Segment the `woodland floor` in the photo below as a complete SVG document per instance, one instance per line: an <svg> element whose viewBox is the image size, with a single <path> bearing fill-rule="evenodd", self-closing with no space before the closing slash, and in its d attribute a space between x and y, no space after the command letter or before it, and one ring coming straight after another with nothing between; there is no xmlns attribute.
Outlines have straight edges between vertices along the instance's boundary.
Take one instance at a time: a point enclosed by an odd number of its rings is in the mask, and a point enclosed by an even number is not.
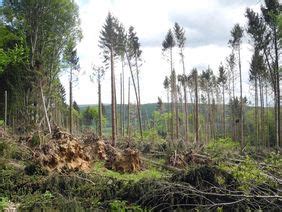
<svg viewBox="0 0 282 212"><path fill-rule="evenodd" d="M270 150L263 150L246 147L242 153L238 144L228 139L219 139L205 146L186 145L179 143L178 147L171 147L165 142L136 141L132 140L129 146L122 138L118 142L117 147L113 148L107 140L100 140L91 134L76 138L57 129L52 136L45 136L38 132L24 137L5 135L0 140L0 210L15 208L19 210L44 211L89 211L93 210L134 211L169 211L174 210L225 211L246 210L279 211L282 206L282 194L281 190L282 178L282 158L280 154Z"/></svg>

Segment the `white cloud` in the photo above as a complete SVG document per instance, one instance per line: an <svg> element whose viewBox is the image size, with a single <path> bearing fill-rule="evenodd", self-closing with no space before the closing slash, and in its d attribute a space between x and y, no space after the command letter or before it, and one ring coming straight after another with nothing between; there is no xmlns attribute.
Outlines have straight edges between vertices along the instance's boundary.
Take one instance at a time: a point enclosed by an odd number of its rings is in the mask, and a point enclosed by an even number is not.
<svg viewBox="0 0 282 212"><path fill-rule="evenodd" d="M186 58L185 63L188 72L194 67L199 68L199 71L210 66L216 74L219 65L231 51L227 46L228 40L223 40L229 36L232 27L234 23L239 23L244 24L246 20L244 14L246 6L250 6L257 10L260 5L256 2L229 5L221 0L198 1L190 0L153 0L76 0L80 8L81 27L84 36L81 42L78 46L78 53L80 58L81 70L78 84L74 89L74 99L80 104L84 104L97 103L97 87L95 83L90 82L89 76L92 64L101 64L101 59L99 55L100 50L98 46L99 34L108 12L113 13L126 27L133 25L137 32L142 46L144 63L141 69L141 98L143 103L156 102L159 95L166 100L166 93L163 88L163 82L165 75L169 75L169 66L161 54L161 43L168 29L173 26L174 21L179 21L180 25L185 26L188 39L188 46L185 51ZM250 89L247 84L248 78L248 72L251 53L249 45L243 45L242 50L242 64L244 87L244 93ZM110 74L108 70L103 83L103 102L110 103ZM117 91L119 91L119 76L121 64L116 64ZM68 88L67 75L61 76L61 78L68 94ZM176 72L181 73L181 69L177 67L178 61L176 52L175 55ZM201 39L197 45L193 45L191 38L197 38ZM209 20L206 26L202 20ZM184 20L194 21L193 25ZM221 41L224 45L217 43L217 39ZM210 40L214 42L204 42L203 40ZM126 79L129 76L126 68ZM211 30L204 33L205 28ZM174 16L180 20L173 20ZM132 91L132 95L131 99L135 99Z"/></svg>

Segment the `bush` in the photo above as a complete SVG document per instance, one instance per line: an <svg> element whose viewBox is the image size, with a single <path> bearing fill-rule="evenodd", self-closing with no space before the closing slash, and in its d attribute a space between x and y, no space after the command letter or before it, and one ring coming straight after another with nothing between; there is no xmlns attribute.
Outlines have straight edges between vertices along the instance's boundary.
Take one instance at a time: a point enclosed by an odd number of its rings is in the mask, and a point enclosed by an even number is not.
<svg viewBox="0 0 282 212"><path fill-rule="evenodd" d="M8 198L4 197L0 197L0 211L4 211L4 210L8 205Z"/></svg>
<svg viewBox="0 0 282 212"><path fill-rule="evenodd" d="M131 211L142 212L143 210L140 206L134 205L127 205L129 204L125 201L115 200L111 202L110 201L109 207L110 205L110 211L115 211L122 212Z"/></svg>
<svg viewBox="0 0 282 212"><path fill-rule="evenodd" d="M241 184L240 188L245 191L248 191L253 187L267 182L267 178L264 174L259 168L259 164L248 156L239 164L237 165L232 165L220 164L220 167L225 170L231 173Z"/></svg>
<svg viewBox="0 0 282 212"><path fill-rule="evenodd" d="M41 141L40 134L38 133L34 133L36 134L33 134L30 144L31 147L35 147L40 145Z"/></svg>
<svg viewBox="0 0 282 212"><path fill-rule="evenodd" d="M9 148L9 144L8 146L7 142L3 141L0 141L0 155L2 155L2 157Z"/></svg>
<svg viewBox="0 0 282 212"><path fill-rule="evenodd" d="M207 145L206 150L208 153L212 154L213 157L223 157L229 154L233 154L240 148L240 144L237 142L231 140L233 139L229 138L222 138L212 141Z"/></svg>

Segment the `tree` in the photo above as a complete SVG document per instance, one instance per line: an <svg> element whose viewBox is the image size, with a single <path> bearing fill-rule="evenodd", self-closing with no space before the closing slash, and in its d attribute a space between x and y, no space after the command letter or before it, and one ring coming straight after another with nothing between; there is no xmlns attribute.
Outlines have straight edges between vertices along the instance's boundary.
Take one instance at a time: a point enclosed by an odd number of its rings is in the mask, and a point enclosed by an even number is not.
<svg viewBox="0 0 282 212"><path fill-rule="evenodd" d="M255 126L256 131L255 135L256 141L256 145L259 146L260 146L259 139L260 141L260 125L258 117L259 113L258 112L258 84L260 72L264 69L263 60L263 59L259 53L259 49L255 49L255 51L252 57L249 74L249 80L254 83L255 93L255 111L254 109L255 114L254 116L255 120L256 128ZM261 124L263 124L262 121Z"/></svg>
<svg viewBox="0 0 282 212"><path fill-rule="evenodd" d="M141 138L142 140L143 138L142 119L140 98L140 94L139 75L139 69L138 62L140 59L142 51L141 52L140 47L139 39L136 35L136 32L134 32L134 27L130 26L128 31L128 35L126 49L126 55L131 75L133 85L137 104L137 109L138 117L139 127ZM135 79L133 71L133 65L131 64L135 64L136 77L136 81Z"/></svg>
<svg viewBox="0 0 282 212"><path fill-rule="evenodd" d="M76 101L74 101L73 104L73 108L78 112L80 112L80 109Z"/></svg>
<svg viewBox="0 0 282 212"><path fill-rule="evenodd" d="M185 42L186 42L185 32L183 28L178 25L180 24L176 23L175 22L174 28L174 32L176 40L177 45L179 49L179 54L180 54L183 72L183 74L181 78L180 79L181 84L183 88L184 98L184 114L185 132L185 141L188 142L189 142L189 138L188 133L189 133L188 122L188 113L187 94L187 84L186 82L187 80L185 68L184 55Z"/></svg>
<svg viewBox="0 0 282 212"><path fill-rule="evenodd" d="M239 24L235 24L232 30L231 31L231 40L229 40L229 44L231 45L233 49L237 51L238 55L238 65L239 69L240 85L240 110L241 114L240 118L241 134L241 148L243 148L244 142L244 129L243 110L243 104L242 85L242 80L241 61L241 57L240 53L242 40L243 34L243 29Z"/></svg>
<svg viewBox="0 0 282 212"><path fill-rule="evenodd" d="M222 119L223 133L224 137L226 136L225 119L225 86L227 82L227 79L226 72L222 64L219 67L219 75L218 82L219 84L222 88L222 103L223 101L222 106L223 110Z"/></svg>
<svg viewBox="0 0 282 212"><path fill-rule="evenodd" d="M191 73L189 77L189 81L190 79L194 86L195 100L195 142L198 143L199 143L199 112L198 95L198 72L196 68L194 68Z"/></svg>
<svg viewBox="0 0 282 212"><path fill-rule="evenodd" d="M212 100L211 94L212 96L213 82L212 80L213 76L213 72L208 66L208 68L205 72L204 70L200 76L200 85L199 87L203 88L202 89L206 94L207 99L208 111L207 115L208 117L207 138L208 138L207 140L209 141L212 135L212 119L211 102L211 98Z"/></svg>
<svg viewBox="0 0 282 212"><path fill-rule="evenodd" d="M279 38L280 40L279 33L279 17L281 14L281 6L278 0L265 0L265 6L262 6L261 9L263 16L265 22L266 22L271 37L270 38L272 42L272 44L274 48L274 55L272 73L274 80L275 101L276 109L276 148L278 149L281 144L281 129L280 106L280 90L279 57L280 53L279 48ZM271 72L271 68L269 66L270 70Z"/></svg>
<svg viewBox="0 0 282 212"><path fill-rule="evenodd" d="M66 48L68 40L72 39L76 41L80 41L81 35L79 24L78 8L74 1L66 0L38 1L11 1L5 0L1 9L2 14L1 21L15 32L19 34L21 38L21 42L25 47L25 51L29 53L24 56L23 52L20 53L23 62L21 67L12 67L14 73L19 73L19 68L24 74L17 84L18 88L13 90L12 95L16 97L18 90L21 96L8 105L15 107L11 110L11 114L15 114L19 106L26 115L22 116L27 118L16 117L20 124L23 120L26 125L37 125L40 129L46 127L47 117L52 119L52 110L51 105L56 104L56 108L60 104L61 108L65 106L56 95L61 95L58 85L59 79L58 75L61 70L61 65L63 61L62 55ZM54 103L55 99L59 101ZM40 105L39 102L45 102ZM47 124L49 129L50 132L49 124Z"/></svg>
<svg viewBox="0 0 282 212"><path fill-rule="evenodd" d="M112 124L112 145L115 146L116 142L116 132L117 134L116 127L116 89L115 78L114 61L117 55L120 46L119 45L119 41L118 28L119 24L118 20L109 13L104 24L100 33L99 47L102 49L104 58L104 62L106 63L106 67L108 67L108 63L110 60L111 80L111 102Z"/></svg>
<svg viewBox="0 0 282 212"><path fill-rule="evenodd" d="M92 125L94 120L98 115L97 116L98 112L97 109L94 107L92 107L88 106L83 112L82 114L83 122L86 126L90 126Z"/></svg>
<svg viewBox="0 0 282 212"><path fill-rule="evenodd" d="M235 65L236 65L234 52L232 50L232 52L226 59L226 63L227 63L226 67L228 68L228 75L227 73L228 79L227 77L228 81L229 98L229 102L231 102L231 100L235 98L235 82L236 76ZM230 124L232 131L232 137L234 141L235 139L235 118L233 113L231 113L231 118L230 120L231 124Z"/></svg>
<svg viewBox="0 0 282 212"><path fill-rule="evenodd" d="M173 76L173 49L175 46L175 42L173 34L171 30L169 30L166 35L164 40L162 44L162 51L164 52L169 51L169 57L171 77ZM178 126L178 118L175 117L176 110L175 103L176 84L175 80L170 82L171 88L171 114L172 118L171 123L171 139L173 143L175 133L174 130L174 123L176 123L176 129ZM176 130L178 130L177 128Z"/></svg>
<svg viewBox="0 0 282 212"><path fill-rule="evenodd" d="M65 59L67 63L70 68L69 87L69 130L72 135L73 129L73 118L72 113L73 105L72 107L73 99L72 91L73 87L73 77L74 71L78 71L80 67L79 66L79 59L77 55L77 51L75 48L75 42L72 40L70 40L66 50L65 53Z"/></svg>
<svg viewBox="0 0 282 212"><path fill-rule="evenodd" d="M94 80L95 77L97 82L98 88L98 121L98 132L100 139L102 136L102 117L103 119L102 108L101 93L102 91L101 86L101 82L104 76L105 71L103 67L102 66L100 67L93 66L93 71L94 71L91 76L90 74L91 81L95 81Z"/></svg>

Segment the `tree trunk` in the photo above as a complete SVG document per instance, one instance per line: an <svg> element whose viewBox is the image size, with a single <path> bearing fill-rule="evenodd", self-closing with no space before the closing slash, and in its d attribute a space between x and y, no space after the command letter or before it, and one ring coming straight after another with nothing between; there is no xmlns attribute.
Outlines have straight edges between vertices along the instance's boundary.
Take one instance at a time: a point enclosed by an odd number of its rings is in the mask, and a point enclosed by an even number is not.
<svg viewBox="0 0 282 212"><path fill-rule="evenodd" d="M222 87L223 91L223 115L222 119L223 125L223 131L224 139L226 137L226 133L225 120L225 94L224 83L223 85L223 89Z"/></svg>
<svg viewBox="0 0 282 212"><path fill-rule="evenodd" d="M123 118L122 109L122 105L123 95L123 91L122 86L123 88L122 81L122 73L120 73L120 106L119 110L120 116L119 114L120 124L120 136L122 136L123 128L122 123L123 125L123 123L122 116Z"/></svg>
<svg viewBox="0 0 282 212"><path fill-rule="evenodd" d="M127 134L129 138L130 141L130 78L129 76L128 83L128 123Z"/></svg>
<svg viewBox="0 0 282 212"><path fill-rule="evenodd" d="M112 122L112 145L115 146L116 144L116 98L115 91L116 93L115 86L115 79L114 66L113 49L111 48L110 56L111 66L111 104Z"/></svg>
<svg viewBox="0 0 282 212"><path fill-rule="evenodd" d="M45 117L47 124L50 135L52 133L51 128L51 127L48 115L46 106L45 101L44 93L43 92L42 83L40 83L40 89L42 101L44 111Z"/></svg>
<svg viewBox="0 0 282 212"><path fill-rule="evenodd" d="M261 146L264 145L265 147L265 129L264 125L265 127L264 118L264 103L263 90L263 86L262 79L260 79L260 86L259 84L260 90L260 96L261 106L260 115L261 121L260 119L261 127L260 131L261 133L261 140L260 144Z"/></svg>
<svg viewBox="0 0 282 212"><path fill-rule="evenodd" d="M241 63L240 46L239 44L238 51L239 66L240 78L240 117L241 115L240 125L241 131L240 129L241 137L241 148L243 148L244 142L244 123L243 116L244 118L243 113L243 103L242 86L242 78Z"/></svg>
<svg viewBox="0 0 282 212"><path fill-rule="evenodd" d="M186 79L184 79L183 89L184 93L184 117L185 121L184 119L185 129L184 127L185 131L185 140L188 144L189 142L189 136L188 119L188 112L187 95ZM186 77L186 72L185 68L184 57L183 52L181 52L181 57L183 72L183 76Z"/></svg>
<svg viewBox="0 0 282 212"><path fill-rule="evenodd" d="M123 92L122 90L123 95L122 104L122 114L123 112L122 123L123 127L121 128L123 129L122 134L123 138L125 135L125 90L124 75L124 60L122 60L122 88Z"/></svg>
<svg viewBox="0 0 282 212"><path fill-rule="evenodd" d="M170 82L171 86L171 132L172 130L171 135L171 140L173 144L174 141L174 126L175 114L174 97L174 85L173 74L173 70L172 53L172 48L170 48L170 62L171 80L170 79L171 83Z"/></svg>
<svg viewBox="0 0 282 212"><path fill-rule="evenodd" d="M257 77L255 77L255 115L254 113L255 118L254 121L255 119L256 137L256 145L259 146L259 127L258 112L258 92Z"/></svg>
<svg viewBox="0 0 282 212"><path fill-rule="evenodd" d="M141 137L143 137L143 133L142 122L143 124L142 119L141 100L140 85L139 70L137 57L135 57L136 73L137 79L137 83L138 99L138 104L139 104L138 108L140 117L139 117L141 125L141 131L142 129Z"/></svg>
<svg viewBox="0 0 282 212"><path fill-rule="evenodd" d="M135 94L137 105L137 109L138 117L139 127L141 139L143 139L143 133L141 119L141 113L139 101L137 88L135 80L133 73L132 66L127 52L126 55L130 71L133 84Z"/></svg>
<svg viewBox="0 0 282 212"><path fill-rule="evenodd" d="M71 135L72 133L72 68L70 71L70 78L69 87L70 91L69 96L70 94L69 99L69 130Z"/></svg>
<svg viewBox="0 0 282 212"><path fill-rule="evenodd" d="M199 143L199 119L198 115L199 111L198 100L198 74L196 71L195 82L195 107L196 105L195 110L195 122L196 120L195 127L196 139L196 143Z"/></svg>
<svg viewBox="0 0 282 212"><path fill-rule="evenodd" d="M277 150L278 150L281 143L281 134L280 121L281 123L280 114L280 86L279 69L279 55L278 51L277 34L277 29L275 26L274 31L274 38L275 56L275 69L276 87L277 93L276 91L277 96L276 100L277 110L277 122L276 137L277 141L276 146Z"/></svg>
<svg viewBox="0 0 282 212"><path fill-rule="evenodd" d="M98 110L99 114L99 129L98 131L100 139L102 136L102 110L101 95L101 82L99 78L98 83L98 102L99 106L98 108L99 112Z"/></svg>
<svg viewBox="0 0 282 212"><path fill-rule="evenodd" d="M5 107L4 122L4 129L6 132L7 128L7 90L5 90Z"/></svg>

